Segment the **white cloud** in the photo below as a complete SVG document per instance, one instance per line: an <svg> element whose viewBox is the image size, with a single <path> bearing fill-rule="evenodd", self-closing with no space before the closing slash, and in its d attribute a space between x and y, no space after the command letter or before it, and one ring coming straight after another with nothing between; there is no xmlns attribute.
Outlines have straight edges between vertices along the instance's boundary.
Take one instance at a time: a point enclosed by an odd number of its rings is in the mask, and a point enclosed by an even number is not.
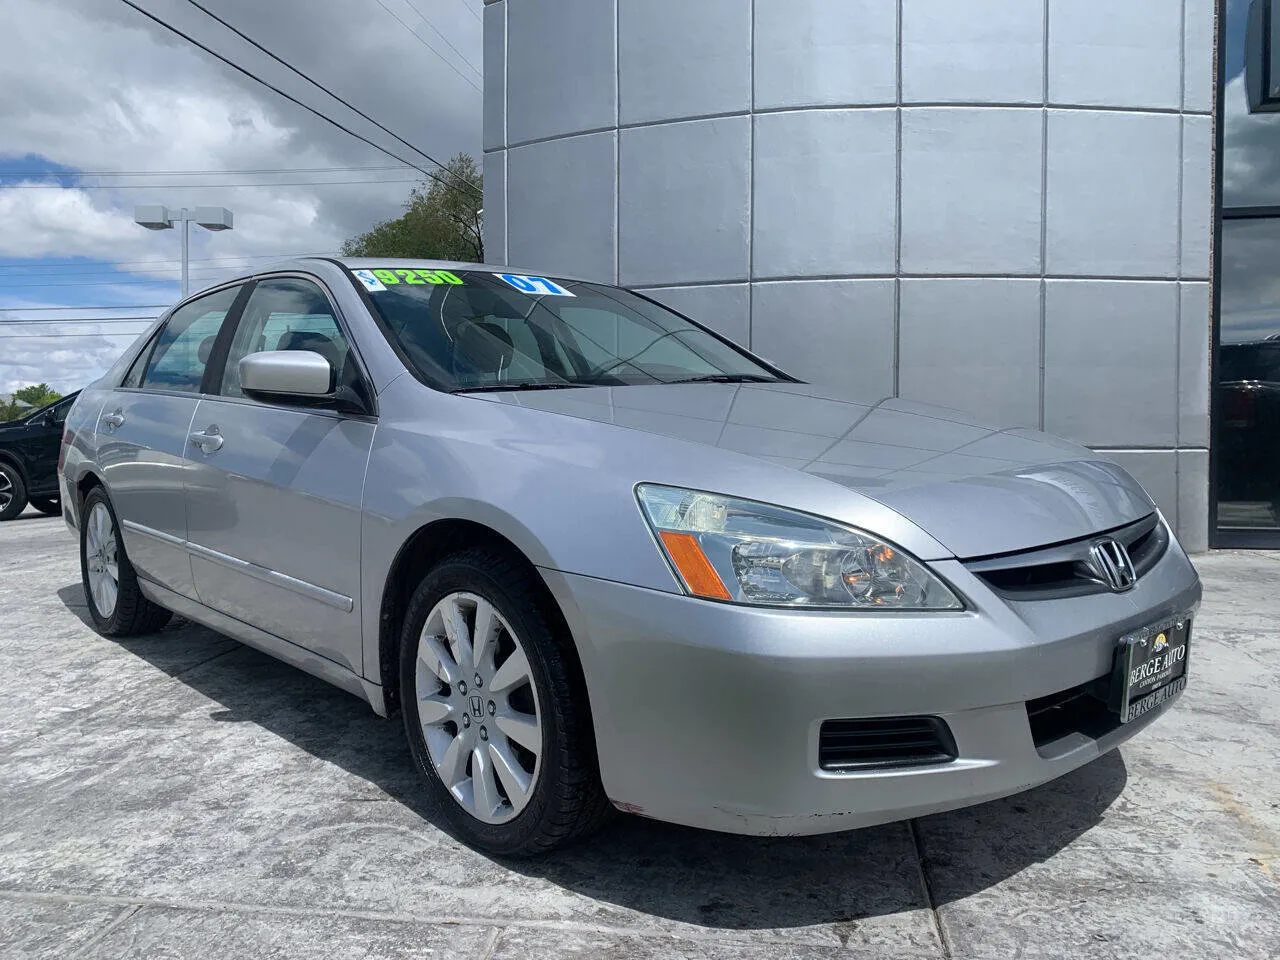
<svg viewBox="0 0 1280 960"><path fill-rule="evenodd" d="M0 157L37 156L75 169L148 171L290 169L394 164L393 159L343 133L160 28L122 3L99 0L7 0L0 45ZM147 190L0 188L0 257L86 257L110 261L169 259L168 268L139 264L120 267L142 278L176 279L178 238L173 231L146 232L131 220L135 203L227 205L235 212L235 230L215 234L192 229L193 286L213 278L215 265L198 266L198 259L336 251L342 240L397 212L412 183L317 186L198 186L276 180L357 179L355 174L252 176L230 173L194 179L159 173L136 181L172 185ZM481 101L477 92L373 0L204 0L215 12L437 158L479 151ZM66 339L54 350L54 342L16 339L0 339L0 392L43 379L69 390L98 374L128 344L128 337ZM326 111L324 97L208 20L194 6L177 0L142 0L143 6L181 26ZM49 302L152 303L155 291L142 285L80 286L50 270L48 288L0 288L0 297L13 306ZM419 8L477 65L481 59L479 19L465 5L480 9L481 0L414 0ZM367 179L415 178L416 171L405 168L362 174ZM410 25L431 36L404 3L390 3ZM342 123L362 123L344 111Z"/></svg>
<svg viewBox="0 0 1280 960"><path fill-rule="evenodd" d="M96 206L88 191L72 189L0 189L0 222L5 226L0 232L0 255L11 257L81 256L107 259L124 258L124 254L145 254L151 246L135 224L118 209L102 209Z"/></svg>
<svg viewBox="0 0 1280 960"><path fill-rule="evenodd" d="M1224 201L1225 205L1280 205L1280 113L1249 113L1243 73L1228 81L1224 91L1224 135L1223 180Z"/></svg>
<svg viewBox="0 0 1280 960"><path fill-rule="evenodd" d="M88 0L8 0L7 19L24 27L0 34L0 156L34 154L82 170L235 170L390 165L394 160L334 128L157 27L122 4ZM196 180L216 184L266 181L263 186L174 186L144 190L0 189L0 253L12 256L81 255L120 259L176 255L173 234L150 234L131 224L134 203L160 202L172 206L218 203L237 212L236 230L212 238L197 231L192 238L209 256L282 254L335 249L341 240L396 212L411 183L271 187L269 180L413 179L420 175L408 167L361 174L252 176L229 173ZM457 152L479 152L480 100L476 93L370 0L354 4L329 0L275 0L271 5L224 0L211 7L355 102L386 125L442 158ZM480 59L476 20L456 0L418 1L443 24L450 15L461 33L453 42ZM203 38L225 41L227 34L188 5L151 0L148 5L167 18L185 10L181 23ZM239 42L235 55L284 86L285 71L260 55L250 60ZM147 180L167 184L190 183L192 178L157 175ZM325 98L310 89L306 97L321 106ZM292 77L293 89L308 88Z"/></svg>

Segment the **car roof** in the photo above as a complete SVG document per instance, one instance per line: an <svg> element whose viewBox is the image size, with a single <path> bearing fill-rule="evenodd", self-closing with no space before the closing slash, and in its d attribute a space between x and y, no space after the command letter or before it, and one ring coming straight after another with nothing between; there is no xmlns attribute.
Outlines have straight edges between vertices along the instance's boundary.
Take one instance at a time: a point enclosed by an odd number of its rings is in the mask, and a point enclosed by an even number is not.
<svg viewBox="0 0 1280 960"><path fill-rule="evenodd" d="M352 269L385 267L391 265L413 268L461 270L553 277L560 279L588 282L598 282L575 276L559 271L548 271L509 265L469 262L405 258L338 257L333 259Z"/></svg>
<svg viewBox="0 0 1280 960"><path fill-rule="evenodd" d="M315 255L282 260L248 269L240 268L228 272L193 291L179 302L184 302L206 291L261 275L295 270L314 271L317 261L332 264L337 263L348 269L399 267L404 268L462 270L537 276L580 282L601 282L560 272L496 264L416 258L343 257Z"/></svg>

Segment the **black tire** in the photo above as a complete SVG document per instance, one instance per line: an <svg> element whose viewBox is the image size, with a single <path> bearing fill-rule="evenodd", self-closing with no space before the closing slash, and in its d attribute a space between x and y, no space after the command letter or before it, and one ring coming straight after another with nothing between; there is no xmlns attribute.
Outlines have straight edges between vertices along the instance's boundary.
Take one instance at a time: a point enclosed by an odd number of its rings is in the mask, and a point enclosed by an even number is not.
<svg viewBox="0 0 1280 960"><path fill-rule="evenodd" d="M142 593L134 570L127 557L119 531L119 523L109 498L103 488L95 487L86 495L80 514L79 532L82 584L90 614L96 630L102 635L112 637L124 637L156 632L165 626L173 616L171 612L147 599ZM116 544L115 555L118 577L116 602L108 617L99 611L90 586L89 567L86 544L89 519L94 508L98 504L104 505L110 518Z"/></svg>
<svg viewBox="0 0 1280 960"><path fill-rule="evenodd" d="M400 695L406 733L414 760L424 779L430 804L442 825L466 843L491 854L518 857L536 856L588 835L605 822L612 810L601 786L594 737L585 687L573 642L562 627L536 574L520 559L483 546L466 550L443 560L430 571L414 593L406 611L400 641ZM506 823L488 824L471 815L451 796L430 758L418 712L416 669L419 636L432 609L444 597L459 590L488 600L521 639L534 683L542 726L542 756L529 800L520 813Z"/></svg>
<svg viewBox="0 0 1280 960"><path fill-rule="evenodd" d="M26 508L28 501L25 482L19 470L8 463L0 462L0 489L4 489L9 495L8 501L0 510L0 521L7 521L20 515Z"/></svg>
<svg viewBox="0 0 1280 960"><path fill-rule="evenodd" d="M61 516L61 504L60 499L56 497L50 498L45 498L30 498L29 503L33 507L38 511L49 516Z"/></svg>

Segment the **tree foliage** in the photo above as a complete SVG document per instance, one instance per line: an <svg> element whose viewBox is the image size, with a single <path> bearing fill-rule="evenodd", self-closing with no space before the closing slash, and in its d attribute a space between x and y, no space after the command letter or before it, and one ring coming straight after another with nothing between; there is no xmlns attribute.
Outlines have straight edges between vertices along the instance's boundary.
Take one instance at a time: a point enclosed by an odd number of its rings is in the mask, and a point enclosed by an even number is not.
<svg viewBox="0 0 1280 960"><path fill-rule="evenodd" d="M460 153L447 163L447 171L413 189L404 205L405 212L400 217L379 222L368 232L344 242L342 252L344 256L439 259L469 262L483 262L481 174L473 157Z"/></svg>
<svg viewBox="0 0 1280 960"><path fill-rule="evenodd" d="M53 389L45 382L17 389L8 400L0 399L0 422L9 421L24 416L39 407L45 406L62 398L62 394Z"/></svg>

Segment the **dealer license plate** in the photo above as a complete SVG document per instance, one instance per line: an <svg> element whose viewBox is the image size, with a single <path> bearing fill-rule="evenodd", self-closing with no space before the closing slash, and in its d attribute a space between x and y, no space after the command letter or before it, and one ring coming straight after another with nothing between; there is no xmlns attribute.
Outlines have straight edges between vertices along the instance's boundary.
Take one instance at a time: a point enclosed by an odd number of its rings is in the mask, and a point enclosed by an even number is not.
<svg viewBox="0 0 1280 960"><path fill-rule="evenodd" d="M1119 691L1118 703L1113 703L1113 708L1118 709L1122 723L1133 721L1166 701L1185 688L1190 630L1190 618L1179 617L1137 631L1122 638L1117 653L1113 689Z"/></svg>

